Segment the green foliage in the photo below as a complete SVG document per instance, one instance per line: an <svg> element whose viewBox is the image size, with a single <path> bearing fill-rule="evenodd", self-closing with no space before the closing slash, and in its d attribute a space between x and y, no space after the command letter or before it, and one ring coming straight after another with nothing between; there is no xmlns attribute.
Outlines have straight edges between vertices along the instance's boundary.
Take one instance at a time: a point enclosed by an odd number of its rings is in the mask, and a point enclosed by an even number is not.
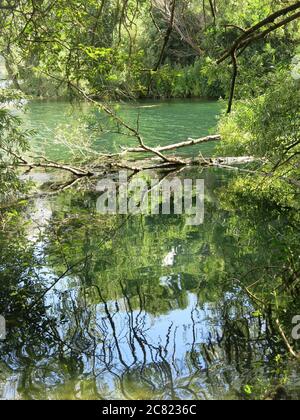
<svg viewBox="0 0 300 420"><path fill-rule="evenodd" d="M72 85L87 89L91 94L106 99L141 97L223 97L228 94L231 69L226 62L216 67L215 61L241 33L241 28L247 28L279 8L271 0L264 2L263 8L257 0L218 1L213 11L212 2L204 1L202 6L195 0L177 0L175 25L168 41L158 69L154 73L169 25L170 17L159 1L126 1L121 8L118 0L100 3L95 0L77 0L52 2L44 0L36 4L28 0L19 4L20 12L1 11L0 18L3 22L0 39L0 50L13 81L29 94L46 97L64 96L73 92ZM299 28L296 22L273 33L265 40L260 40L249 47L239 58L239 81L237 85L236 98L259 96L264 92L276 68L290 65L299 38Z"/></svg>
<svg viewBox="0 0 300 420"><path fill-rule="evenodd" d="M279 158L284 156L288 148L300 140L300 87L298 83L291 78L289 74L283 73L279 73L277 79L262 97L242 103L237 107L237 111L222 121L220 129L224 137L224 150L226 150L228 142L229 147L240 147L242 151L254 156L268 158ZM237 135L241 136L242 140L241 145L238 145ZM233 136L230 136L229 129L233 130ZM239 133L234 129L239 129Z"/></svg>
<svg viewBox="0 0 300 420"><path fill-rule="evenodd" d="M220 96L224 96L224 89L220 82L216 78L212 78L207 68L207 64L206 60L199 58L191 65L184 67L177 66L173 67L168 64L162 67L156 72L152 72L151 95L158 98L189 98L193 97L212 98L218 99Z"/></svg>
<svg viewBox="0 0 300 420"><path fill-rule="evenodd" d="M247 203L255 208L271 208L269 207L290 208L299 209L299 200L298 195L295 191L295 187L287 182L283 182L280 178L276 177L252 176L247 177L241 177L234 181L231 185L228 193L232 194L228 202L228 206L231 202L232 205Z"/></svg>
<svg viewBox="0 0 300 420"><path fill-rule="evenodd" d="M22 154L28 150L28 140L29 132L27 132L23 129L21 119L17 116L16 112L8 108L17 107L20 105L20 97L16 92L1 90L0 93L0 195L1 201L10 197L17 191L24 189L24 185L20 180L17 173L16 164L18 160L17 156L22 156Z"/></svg>
<svg viewBox="0 0 300 420"><path fill-rule="evenodd" d="M232 114L222 117L219 126L223 141L217 152L223 155L253 156L264 161L263 168L258 169L264 174L248 180L239 181L235 185L235 189L240 189L243 199L247 199L247 197L259 199L264 198L281 205L298 206L300 173L299 169L300 137L300 87L299 82L292 79L290 72L279 72L272 84L263 96L251 100L243 101L237 104Z"/></svg>

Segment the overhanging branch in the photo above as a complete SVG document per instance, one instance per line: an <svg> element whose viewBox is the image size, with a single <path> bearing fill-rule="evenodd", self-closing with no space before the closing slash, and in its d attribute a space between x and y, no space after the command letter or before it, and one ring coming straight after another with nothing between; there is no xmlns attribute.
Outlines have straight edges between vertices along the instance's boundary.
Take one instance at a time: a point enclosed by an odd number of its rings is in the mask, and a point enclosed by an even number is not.
<svg viewBox="0 0 300 420"><path fill-rule="evenodd" d="M253 42L263 39L271 33L284 26L300 18L300 11L296 12L280 21L276 23L276 20L300 9L300 1L299 1L292 5L284 8L272 14L247 30L243 30L243 32L217 62L217 64L220 64L229 58L231 58L233 70L230 93L228 105L228 113L231 113L234 97L235 89L238 73L238 67L237 56L244 52Z"/></svg>

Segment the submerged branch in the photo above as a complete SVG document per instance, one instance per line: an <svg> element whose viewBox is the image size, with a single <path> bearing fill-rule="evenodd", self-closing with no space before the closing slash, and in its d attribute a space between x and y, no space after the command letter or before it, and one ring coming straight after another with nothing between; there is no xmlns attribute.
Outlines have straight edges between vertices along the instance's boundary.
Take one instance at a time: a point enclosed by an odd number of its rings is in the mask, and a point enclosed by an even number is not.
<svg viewBox="0 0 300 420"><path fill-rule="evenodd" d="M55 169L68 172L72 174L77 177L88 177L93 175L93 173L89 170L75 168L71 166L66 165L53 162L52 163L40 162L28 162L24 163L20 162L15 166L29 168L29 170L41 168L42 169Z"/></svg>

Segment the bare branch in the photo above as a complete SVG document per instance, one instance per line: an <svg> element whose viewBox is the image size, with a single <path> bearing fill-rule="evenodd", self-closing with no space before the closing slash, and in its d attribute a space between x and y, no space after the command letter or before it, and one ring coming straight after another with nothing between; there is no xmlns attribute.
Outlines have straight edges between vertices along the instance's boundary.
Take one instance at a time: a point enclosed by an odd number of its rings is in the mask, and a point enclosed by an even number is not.
<svg viewBox="0 0 300 420"><path fill-rule="evenodd" d="M176 0L171 0L171 6L170 19L166 33L164 39L164 41L158 61L153 70L153 71L157 71L163 61L164 55L172 33L174 25L175 16Z"/></svg>
<svg viewBox="0 0 300 420"><path fill-rule="evenodd" d="M218 65L224 62L227 58L231 57L233 68L232 80L227 112L230 113L232 108L238 71L237 54L239 50L245 51L246 48L254 42L264 38L274 31L286 25L299 18L300 18L300 12L295 13L276 23L274 23L277 19L299 9L300 9L300 0L294 4L278 11L272 14L247 30L243 30L243 33L223 55L217 62ZM259 31L269 25L271 25L261 32Z"/></svg>
<svg viewBox="0 0 300 420"><path fill-rule="evenodd" d="M222 140L220 135L211 135L213 136L209 136L198 139L188 139L187 141L166 146L160 147L153 149L159 152L163 152L175 150L181 148L187 147L208 142L218 141ZM121 148L125 151L123 152L134 153L140 153L144 152L144 148Z"/></svg>

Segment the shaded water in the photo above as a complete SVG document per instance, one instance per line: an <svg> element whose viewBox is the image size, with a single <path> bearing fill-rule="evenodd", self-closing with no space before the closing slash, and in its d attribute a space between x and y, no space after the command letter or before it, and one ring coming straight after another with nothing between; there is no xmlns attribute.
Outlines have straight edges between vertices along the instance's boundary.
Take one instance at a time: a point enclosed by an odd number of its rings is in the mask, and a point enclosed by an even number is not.
<svg viewBox="0 0 300 420"><path fill-rule="evenodd" d="M81 191L69 190L53 196L44 196L23 205L19 214L12 212L0 235L0 303L0 312L7 318L7 339L0 343L0 394L1 398L136 399L245 399L262 397L279 384L284 384L291 398L298 398L300 394L299 365L287 359L285 347L269 316L262 312L245 288L255 283L254 292L269 295L292 262L296 265L299 252L299 220L294 215L267 208L245 209L230 203L230 192L223 198L221 192L236 175L222 170L208 169L204 171L188 170L179 174L183 178L205 178L205 220L202 226L186 226L186 215L154 216L103 216L96 212L97 195L93 185L87 184ZM300 311L298 295L285 295L283 325L288 334L292 329L291 318ZM41 114L35 113L31 123L38 126L48 104L43 104ZM189 113L194 104L172 104L180 115L186 106ZM192 123L185 129L196 136L200 129ZM207 118L207 128L214 120L215 114ZM43 174L43 179L52 180L53 174ZM62 112L53 113L54 122ZM180 140L179 128L174 135Z"/></svg>

